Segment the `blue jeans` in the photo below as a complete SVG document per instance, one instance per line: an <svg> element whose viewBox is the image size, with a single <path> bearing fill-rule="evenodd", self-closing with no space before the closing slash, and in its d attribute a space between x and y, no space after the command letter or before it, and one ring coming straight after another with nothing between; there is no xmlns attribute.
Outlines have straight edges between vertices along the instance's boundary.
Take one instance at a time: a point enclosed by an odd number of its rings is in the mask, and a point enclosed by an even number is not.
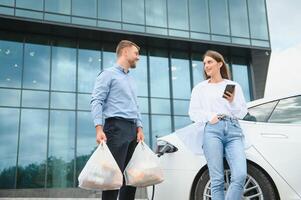
<svg viewBox="0 0 301 200"><path fill-rule="evenodd" d="M242 139L243 135L239 124L237 120L227 117L225 117L215 124L207 123L204 130L204 137L203 146L204 154L206 158L209 170L209 173L211 181L211 190L212 200L241 200L243 192L243 188L245 181L247 173L246 160L244 149L244 145ZM230 185L225 195L224 192L224 171L223 160L224 154L229 165L231 172L231 178Z"/></svg>

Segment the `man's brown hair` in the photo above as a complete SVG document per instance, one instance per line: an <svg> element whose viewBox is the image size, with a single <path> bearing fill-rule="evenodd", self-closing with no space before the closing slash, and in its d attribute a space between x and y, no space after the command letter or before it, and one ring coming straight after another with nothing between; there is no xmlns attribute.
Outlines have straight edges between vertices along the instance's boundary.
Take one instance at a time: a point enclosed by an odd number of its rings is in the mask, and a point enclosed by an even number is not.
<svg viewBox="0 0 301 200"><path fill-rule="evenodd" d="M203 59L207 56L212 58L216 61L218 62L222 62L222 67L220 68L220 72L223 79L231 79L231 75L227 65L225 61L223 56L219 53L217 51L209 50L204 54ZM204 74L206 79L209 79L210 78L206 73L204 69Z"/></svg>
<svg viewBox="0 0 301 200"><path fill-rule="evenodd" d="M118 57L120 57L123 49L127 47L135 46L138 50L139 52L140 48L136 43L135 45L135 43L128 40L121 40L117 46L116 50L117 56Z"/></svg>

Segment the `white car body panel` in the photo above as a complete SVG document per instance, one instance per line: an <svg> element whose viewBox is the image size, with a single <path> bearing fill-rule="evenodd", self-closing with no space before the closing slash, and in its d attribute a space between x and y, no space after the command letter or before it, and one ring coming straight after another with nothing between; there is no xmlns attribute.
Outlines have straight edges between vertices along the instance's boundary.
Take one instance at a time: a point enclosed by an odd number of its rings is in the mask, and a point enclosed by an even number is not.
<svg viewBox="0 0 301 200"><path fill-rule="evenodd" d="M290 124L268 123L259 122L239 121L248 141L252 145L246 151L247 159L264 169L273 181L279 194L281 200L301 200L301 160L298 155L301 151L301 124ZM189 200L193 182L198 172L207 164L204 156L192 153L181 141L176 134L171 134L158 139L169 143L178 148L178 151L173 153L167 153L160 157L160 161L163 169L165 178L164 182L156 186L154 199L159 200L165 200L169 199L176 200ZM263 100L259 100L248 104L252 106L267 102ZM148 187L148 193L149 199L151 198L152 188Z"/></svg>

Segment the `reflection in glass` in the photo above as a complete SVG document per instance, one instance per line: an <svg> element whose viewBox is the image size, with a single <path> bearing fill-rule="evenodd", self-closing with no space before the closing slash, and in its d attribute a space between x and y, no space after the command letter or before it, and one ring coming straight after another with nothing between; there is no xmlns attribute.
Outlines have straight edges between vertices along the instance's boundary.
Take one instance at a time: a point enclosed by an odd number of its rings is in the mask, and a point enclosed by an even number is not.
<svg viewBox="0 0 301 200"><path fill-rule="evenodd" d="M247 6L246 1L236 0L229 0L230 17L231 27L231 35L241 37L249 37L249 30L248 17Z"/></svg>
<svg viewBox="0 0 301 200"><path fill-rule="evenodd" d="M98 18L108 20L121 21L121 0L98 0Z"/></svg>
<svg viewBox="0 0 301 200"><path fill-rule="evenodd" d="M191 103L187 100L173 100L174 106L174 114L177 115L188 115L189 103Z"/></svg>
<svg viewBox="0 0 301 200"><path fill-rule="evenodd" d="M190 30L200 32L209 33L210 31L209 26L209 22L208 5L207 0L189 0L190 22Z"/></svg>
<svg viewBox="0 0 301 200"><path fill-rule="evenodd" d="M225 35L229 35L229 20L227 4L227 0L210 0L209 3L210 13L211 31L212 33L217 34Z"/></svg>
<svg viewBox="0 0 301 200"><path fill-rule="evenodd" d="M150 64L150 72L151 92L151 96L154 97L162 97L169 98L170 96L169 77L168 58L166 57L150 56L149 60Z"/></svg>
<svg viewBox="0 0 301 200"><path fill-rule="evenodd" d="M267 122L268 119L272 112L274 108L277 103L277 101L272 101L274 102L271 102L260 105L250 108L249 109L250 116L251 115L255 117L257 122Z"/></svg>
<svg viewBox="0 0 301 200"><path fill-rule="evenodd" d="M51 108L60 109L75 109L75 93L67 93L55 92L51 92Z"/></svg>
<svg viewBox="0 0 301 200"><path fill-rule="evenodd" d="M19 118L19 109L4 108L0 108L0 145L0 187L1 189L5 189L14 188L15 182L15 177L17 153L18 130Z"/></svg>
<svg viewBox="0 0 301 200"><path fill-rule="evenodd" d="M84 0L86 1L78 0L72 0L72 15L87 17L96 18L97 0Z"/></svg>
<svg viewBox="0 0 301 200"><path fill-rule="evenodd" d="M168 4L168 20L169 28L180 29L188 30L188 8L187 1L179 0L167 0Z"/></svg>
<svg viewBox="0 0 301 200"><path fill-rule="evenodd" d="M133 76L137 86L138 94L136 95L141 96L148 96L148 92L147 75L147 60L146 56L142 55L140 55L140 58L138 63L137 64L136 68L130 71L130 72Z"/></svg>
<svg viewBox="0 0 301 200"><path fill-rule="evenodd" d="M23 90L22 93L22 106L25 107L29 107L44 108L48 108L49 106L49 92L41 91Z"/></svg>
<svg viewBox="0 0 301 200"><path fill-rule="evenodd" d="M96 146L95 137L95 130L91 117L91 113L89 112L77 112L77 138L76 167L76 176L77 178L79 174L97 145Z"/></svg>
<svg viewBox="0 0 301 200"><path fill-rule="evenodd" d="M111 67L115 64L116 60L116 54L115 52L103 51L103 69Z"/></svg>
<svg viewBox="0 0 301 200"><path fill-rule="evenodd" d="M28 109L22 109L21 114L20 140L18 167L18 171L17 188L43 188L45 184L45 171L47 152L47 141L48 119L48 111L35 109L34 110Z"/></svg>
<svg viewBox="0 0 301 200"><path fill-rule="evenodd" d="M152 113L161 114L170 114L171 112L170 104L170 100L168 99L161 99L151 98L151 107Z"/></svg>
<svg viewBox="0 0 301 200"><path fill-rule="evenodd" d="M11 90L13 89L0 89L0 106L14 106L19 107L20 105L20 90L15 90L17 89Z"/></svg>
<svg viewBox="0 0 301 200"><path fill-rule="evenodd" d="M184 117L180 116L182 117L178 116L174 116L175 130L182 128L192 123L189 117Z"/></svg>
<svg viewBox="0 0 301 200"><path fill-rule="evenodd" d="M0 40L0 50L1 48L0 55L0 86L5 87L20 87L21 85L21 76L23 65L22 67L23 47L22 43L16 42L4 41Z"/></svg>
<svg viewBox="0 0 301 200"><path fill-rule="evenodd" d="M52 69L51 90L55 90L75 91L75 84L76 78L75 80L76 70L76 50L72 48L60 47L53 47L52 50Z"/></svg>
<svg viewBox="0 0 301 200"><path fill-rule="evenodd" d="M101 62L100 53L99 51L88 50L84 50L80 49L78 52L78 91L80 92L84 92L91 93L93 89L95 80L97 76L97 75L100 71Z"/></svg>
<svg viewBox="0 0 301 200"><path fill-rule="evenodd" d="M45 11L57 13L69 15L71 14L71 0L45 0Z"/></svg>
<svg viewBox="0 0 301 200"><path fill-rule="evenodd" d="M74 158L75 130L75 112L71 111L50 111L49 143L48 168L47 187L55 188L59 188L72 187L73 185Z"/></svg>
<svg viewBox="0 0 301 200"><path fill-rule="evenodd" d="M171 63L172 78L173 96L174 98L189 99L190 97L191 90L190 83L190 78L189 61L184 59L172 58Z"/></svg>
<svg viewBox="0 0 301 200"><path fill-rule="evenodd" d="M77 109L80 110L86 110L90 111L91 107L90 108L91 94L78 94L78 99L77 103L78 103L77 107L78 105Z"/></svg>
<svg viewBox="0 0 301 200"><path fill-rule="evenodd" d="M166 5L166 0L147 0L146 2L145 0L146 14L146 25L163 27L167 27L167 19L166 10L167 12Z"/></svg>
<svg viewBox="0 0 301 200"><path fill-rule="evenodd" d="M144 24L144 1L138 0L122 0L122 7L123 21L126 22L136 24Z"/></svg>
<svg viewBox="0 0 301 200"><path fill-rule="evenodd" d="M50 67L50 48L49 46L30 44L25 44L24 62L23 83L23 87L25 88L36 89L43 89L47 90L49 89Z"/></svg>
<svg viewBox="0 0 301 200"><path fill-rule="evenodd" d="M239 83L242 88L245 99L247 102L251 100L250 93L249 76L250 78L248 71L248 66L246 65L242 65L232 64L232 70L233 80Z"/></svg>
<svg viewBox="0 0 301 200"><path fill-rule="evenodd" d="M171 116L152 115L151 115L152 119L152 143L155 144L156 144L156 137L160 137L171 133Z"/></svg>
<svg viewBox="0 0 301 200"><path fill-rule="evenodd" d="M280 101L276 107L269 120L269 122L280 123L284 123L301 124L301 97L299 96L295 97L293 97L281 100Z"/></svg>
<svg viewBox="0 0 301 200"><path fill-rule="evenodd" d="M43 0L16 0L16 7L29 9L43 11Z"/></svg>
<svg viewBox="0 0 301 200"><path fill-rule="evenodd" d="M251 34L251 38L267 40L269 39L268 35L267 20L266 13L265 0L248 0L249 15L250 25Z"/></svg>

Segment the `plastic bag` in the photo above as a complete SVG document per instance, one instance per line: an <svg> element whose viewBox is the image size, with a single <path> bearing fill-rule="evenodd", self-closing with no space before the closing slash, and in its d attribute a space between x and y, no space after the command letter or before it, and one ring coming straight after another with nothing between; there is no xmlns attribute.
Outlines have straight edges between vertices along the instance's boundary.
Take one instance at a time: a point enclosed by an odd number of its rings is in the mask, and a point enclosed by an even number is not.
<svg viewBox="0 0 301 200"><path fill-rule="evenodd" d="M143 187L160 183L164 180L163 177L163 172L159 165L159 160L157 156L155 154L145 143L141 142L140 141L136 147L131 159L126 167L124 173L126 184L127 185L129 185L137 187Z"/></svg>
<svg viewBox="0 0 301 200"><path fill-rule="evenodd" d="M87 162L85 166L81 172L78 178L80 188L91 190L113 190L118 189L122 186L123 182L123 177L121 172L117 164L106 143L101 143L97 148L91 156Z"/></svg>

